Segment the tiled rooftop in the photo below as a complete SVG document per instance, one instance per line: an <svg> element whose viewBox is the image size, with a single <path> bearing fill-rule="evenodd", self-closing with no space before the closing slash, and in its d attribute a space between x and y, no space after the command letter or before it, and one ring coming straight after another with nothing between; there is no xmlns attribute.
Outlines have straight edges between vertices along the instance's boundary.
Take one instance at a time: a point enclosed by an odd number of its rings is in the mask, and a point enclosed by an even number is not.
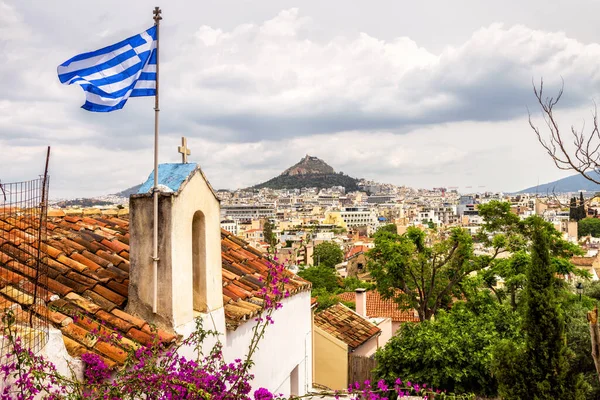
<svg viewBox="0 0 600 400"><path fill-rule="evenodd" d="M585 266L589 267L593 266L593 264L597 259L597 257L579 257L575 256L571 258L571 261L575 266L580 267Z"/></svg>
<svg viewBox="0 0 600 400"><path fill-rule="evenodd" d="M361 245L359 246L355 246L350 249L345 256L346 261L347 260L363 253L365 253L369 251L369 249L365 246Z"/></svg>
<svg viewBox="0 0 600 400"><path fill-rule="evenodd" d="M93 339L92 331L103 331L121 336L120 345L124 348L151 341L151 328L147 322L124 312L128 296L129 272L129 224L127 215L115 216L66 215L48 218L46 243L42 245L48 272L47 286L42 290L38 290L38 296L44 301L32 307L38 315L47 315L49 320L62 331L66 347L71 355L78 356L85 352L94 352L102 356L111 366L122 363L126 354L123 349L111 344ZM262 300L255 295L262 285L259 278L266 277L267 261L260 253L226 231L221 231L222 245L223 300L227 327L230 331L257 314L262 305ZM31 221L0 215L0 308L25 306L35 287L32 283L35 273L31 267L35 264L36 243ZM290 281L286 288L292 295L302 290L310 290L310 283L290 273ZM162 331L157 331L162 341L171 342L176 340L175 335Z"/></svg>
<svg viewBox="0 0 600 400"><path fill-rule="evenodd" d="M366 292L367 296L366 301L366 308L367 316L372 317L384 317L391 318L393 322L419 322L419 319L414 310L401 310L396 302L392 299L383 299L379 292L372 290ZM338 298L343 301L355 302L355 292L346 292L338 295Z"/></svg>
<svg viewBox="0 0 600 400"><path fill-rule="evenodd" d="M347 344L351 350L356 349L372 337L382 332L377 326L341 303L337 303L320 312L315 314L314 321L315 325Z"/></svg>
<svg viewBox="0 0 600 400"><path fill-rule="evenodd" d="M254 296L262 286L261 277L266 279L268 261L260 251L250 246L244 241L222 229L221 234L223 293L223 300L228 328L233 330L241 323L247 319L253 317L260 308L262 300ZM292 295L311 288L310 283L286 270L290 282L285 287Z"/></svg>

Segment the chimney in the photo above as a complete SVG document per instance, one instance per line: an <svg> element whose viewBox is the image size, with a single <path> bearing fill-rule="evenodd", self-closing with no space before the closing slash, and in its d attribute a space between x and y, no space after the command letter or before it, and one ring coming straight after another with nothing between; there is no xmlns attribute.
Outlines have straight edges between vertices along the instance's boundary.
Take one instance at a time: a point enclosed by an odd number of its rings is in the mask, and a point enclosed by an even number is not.
<svg viewBox="0 0 600 400"><path fill-rule="evenodd" d="M367 292L366 294L366 289L362 288L357 288L355 291L355 307L356 313L364 317L367 317L366 302Z"/></svg>

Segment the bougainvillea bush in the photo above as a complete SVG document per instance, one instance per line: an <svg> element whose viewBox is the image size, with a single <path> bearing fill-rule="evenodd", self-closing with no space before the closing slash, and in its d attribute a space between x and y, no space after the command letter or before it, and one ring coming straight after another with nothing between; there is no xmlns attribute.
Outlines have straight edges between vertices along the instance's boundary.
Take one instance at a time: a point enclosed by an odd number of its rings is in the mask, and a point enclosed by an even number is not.
<svg viewBox="0 0 600 400"><path fill-rule="evenodd" d="M112 372L99 356L93 353L82 354L81 358L85 365L84 380L60 374L51 363L22 346L20 338L14 333L14 317L9 311L4 314L5 337L11 344L14 350L1 364L0 374L3 384L0 400L16 399L21 400L38 398L53 399L152 399L281 400L284 395L271 393L267 388L253 388L251 371L254 355L268 326L274 323L273 312L282 307L280 300L290 295L283 289L287 281L283 266L273 264L260 294L264 302L264 308L256 319L253 329L253 336L244 359L238 359L228 362L224 359L218 331L204 329L201 319L197 320L195 331L187 338L176 345L165 346L156 335L152 344L130 349L124 367ZM457 398L421 384L396 379L391 382L381 381L372 383L368 381L353 383L347 390L338 392L319 392L319 396L362 398L376 400L416 395L429 399L438 398ZM178 351L183 345L195 349L195 356L192 360L181 355ZM208 337L217 337L216 343L207 354L203 353L203 344ZM95 331L98 340L115 341L120 338L105 335ZM471 396L457 396L465 399Z"/></svg>

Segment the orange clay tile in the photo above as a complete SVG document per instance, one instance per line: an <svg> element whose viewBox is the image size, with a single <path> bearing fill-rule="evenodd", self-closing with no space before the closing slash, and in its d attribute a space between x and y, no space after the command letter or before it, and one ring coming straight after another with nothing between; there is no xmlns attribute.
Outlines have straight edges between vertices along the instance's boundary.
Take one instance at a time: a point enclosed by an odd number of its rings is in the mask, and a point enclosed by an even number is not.
<svg viewBox="0 0 600 400"><path fill-rule="evenodd" d="M99 341L95 344L94 348L97 352L121 364L125 362L127 358L127 352L121 348L109 343L103 341Z"/></svg>
<svg viewBox="0 0 600 400"><path fill-rule="evenodd" d="M52 322L60 326L65 326L73 322L72 318L57 311L50 310L44 305L37 304L33 306L35 312L39 315L47 318Z"/></svg>
<svg viewBox="0 0 600 400"><path fill-rule="evenodd" d="M74 340L84 345L89 348L93 347L97 343L98 339L88 331L74 323L72 323L61 328L62 333Z"/></svg>
<svg viewBox="0 0 600 400"><path fill-rule="evenodd" d="M87 249L83 246L67 238L63 238L62 237L61 242L70 250L74 251L81 252Z"/></svg>
<svg viewBox="0 0 600 400"><path fill-rule="evenodd" d="M101 320L105 321L111 326L122 332L126 333L130 329L134 326L125 320L120 318L113 314L107 312L103 310L99 310L96 314L96 317Z"/></svg>
<svg viewBox="0 0 600 400"><path fill-rule="evenodd" d="M368 320L342 304L337 303L316 314L314 318L314 325L328 332L338 339L344 342L353 350L359 347L372 337L382 332L379 328Z"/></svg>
<svg viewBox="0 0 600 400"><path fill-rule="evenodd" d="M128 293L128 286L122 284L115 281L111 281L107 283L107 287L119 294L125 297L127 297Z"/></svg>
<svg viewBox="0 0 600 400"><path fill-rule="evenodd" d="M0 268L0 282L4 281L5 282L15 284L13 285L17 285L23 280L27 280L24 276L20 274L1 267Z"/></svg>
<svg viewBox="0 0 600 400"><path fill-rule="evenodd" d="M84 271L88 267L64 255L63 255L57 258L57 260L62 263L80 272Z"/></svg>
<svg viewBox="0 0 600 400"><path fill-rule="evenodd" d="M93 314L97 313L101 309L98 305L87 299L75 293L72 292L63 297L78 306L88 313Z"/></svg>
<svg viewBox="0 0 600 400"><path fill-rule="evenodd" d="M37 291L35 283L28 280L23 280L18 285L21 289L28 293L32 294L36 293L37 297L42 300L46 302L50 301L51 297L56 295L43 288L39 285L37 285Z"/></svg>
<svg viewBox="0 0 600 400"><path fill-rule="evenodd" d="M96 251L96 255L105 259L106 260L111 262L114 266L118 266L121 262L126 262L126 260L114 254L108 253L107 251L101 250Z"/></svg>
<svg viewBox="0 0 600 400"><path fill-rule="evenodd" d="M144 345L148 345L152 343L154 339L154 335L144 332L136 328L132 328L127 332L127 336L138 342L143 344Z"/></svg>
<svg viewBox="0 0 600 400"><path fill-rule="evenodd" d="M46 258L45 261L48 265L49 266L56 270L61 274L69 272L72 269L67 266L57 261L56 261L51 258Z"/></svg>
<svg viewBox="0 0 600 400"><path fill-rule="evenodd" d="M22 264L16 261L10 261L4 265L14 271L33 279L35 279L36 275L37 275L36 270L32 268Z"/></svg>
<svg viewBox="0 0 600 400"><path fill-rule="evenodd" d="M111 311L111 313L120 318L130 323L136 327L140 329L145 325L147 324L145 321L137 317L131 315L123 311L118 309L115 309Z"/></svg>
<svg viewBox="0 0 600 400"><path fill-rule="evenodd" d="M101 266L88 258L88 257L78 253L74 253L70 256L76 261L77 261L82 264L94 271L100 268L101 268Z"/></svg>
<svg viewBox="0 0 600 400"><path fill-rule="evenodd" d="M47 286L49 290L55 293L59 294L63 296L73 291L71 288L51 278L47 278Z"/></svg>
<svg viewBox="0 0 600 400"><path fill-rule="evenodd" d="M83 354L89 352L87 348L83 345L76 341L66 336L63 336L63 341L67 350L70 355L75 357L79 357Z"/></svg>
<svg viewBox="0 0 600 400"><path fill-rule="evenodd" d="M174 342L177 338L177 336L173 334L164 331L160 329L153 331L152 330L149 325L145 325L142 329L142 331L152 336L157 335L162 343L169 343Z"/></svg>
<svg viewBox="0 0 600 400"><path fill-rule="evenodd" d="M111 262L100 257L86 250L80 254L89 260L102 267L106 268L113 265L112 264Z"/></svg>
<svg viewBox="0 0 600 400"><path fill-rule="evenodd" d="M103 239L100 243L108 247L113 251L116 253L118 253L122 251L127 251L129 250L129 246L117 240L112 240Z"/></svg>
<svg viewBox="0 0 600 400"><path fill-rule="evenodd" d="M104 287L100 285L96 285L92 290L108 300L120 306L125 302L126 298L116 293L111 290Z"/></svg>
<svg viewBox="0 0 600 400"><path fill-rule="evenodd" d="M101 309L108 313L117 307L117 305L113 303L96 293L90 290L85 290L87 291L83 292L82 296L89 299L101 307Z"/></svg>

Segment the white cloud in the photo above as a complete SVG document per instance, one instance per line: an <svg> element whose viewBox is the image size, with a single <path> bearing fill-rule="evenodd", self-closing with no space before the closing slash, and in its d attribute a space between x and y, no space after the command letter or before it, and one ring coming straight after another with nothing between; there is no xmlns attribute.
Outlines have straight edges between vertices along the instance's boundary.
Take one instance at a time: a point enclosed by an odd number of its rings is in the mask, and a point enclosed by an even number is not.
<svg viewBox="0 0 600 400"><path fill-rule="evenodd" d="M255 184L278 173L307 153L317 155L348 174L396 183L427 187L443 185L480 185L491 177L496 188L514 189L531 184L539 166L544 166L541 176L558 176L542 154L531 157L538 150L524 119L527 104L532 104L531 79L542 77L555 84L562 75L566 82L565 107L587 106L600 84L600 45L584 44L560 32L552 33L517 25L494 24L477 30L459 46L442 46L439 52L431 52L409 37L382 39L368 33L315 37L316 20L297 9L287 9L262 22L244 22L228 28L185 19L185 6L172 20L184 21L176 26L166 23L161 32L161 161L177 161L175 149L181 135L187 136L194 152L191 159L200 160L216 187L237 187ZM105 15L90 15L88 20L105 24L95 33L74 13L37 23L38 14L0 1L0 46L5 56L0 61L0 180L27 179L43 165L43 145L53 145L53 194L82 196L116 191L145 179L151 167L152 125L152 99L131 99L123 111L98 116L78 109L85 97L78 87L61 87L55 75L56 66L67 58L124 36L122 21L113 21ZM69 40L48 42L46 33Z"/></svg>

